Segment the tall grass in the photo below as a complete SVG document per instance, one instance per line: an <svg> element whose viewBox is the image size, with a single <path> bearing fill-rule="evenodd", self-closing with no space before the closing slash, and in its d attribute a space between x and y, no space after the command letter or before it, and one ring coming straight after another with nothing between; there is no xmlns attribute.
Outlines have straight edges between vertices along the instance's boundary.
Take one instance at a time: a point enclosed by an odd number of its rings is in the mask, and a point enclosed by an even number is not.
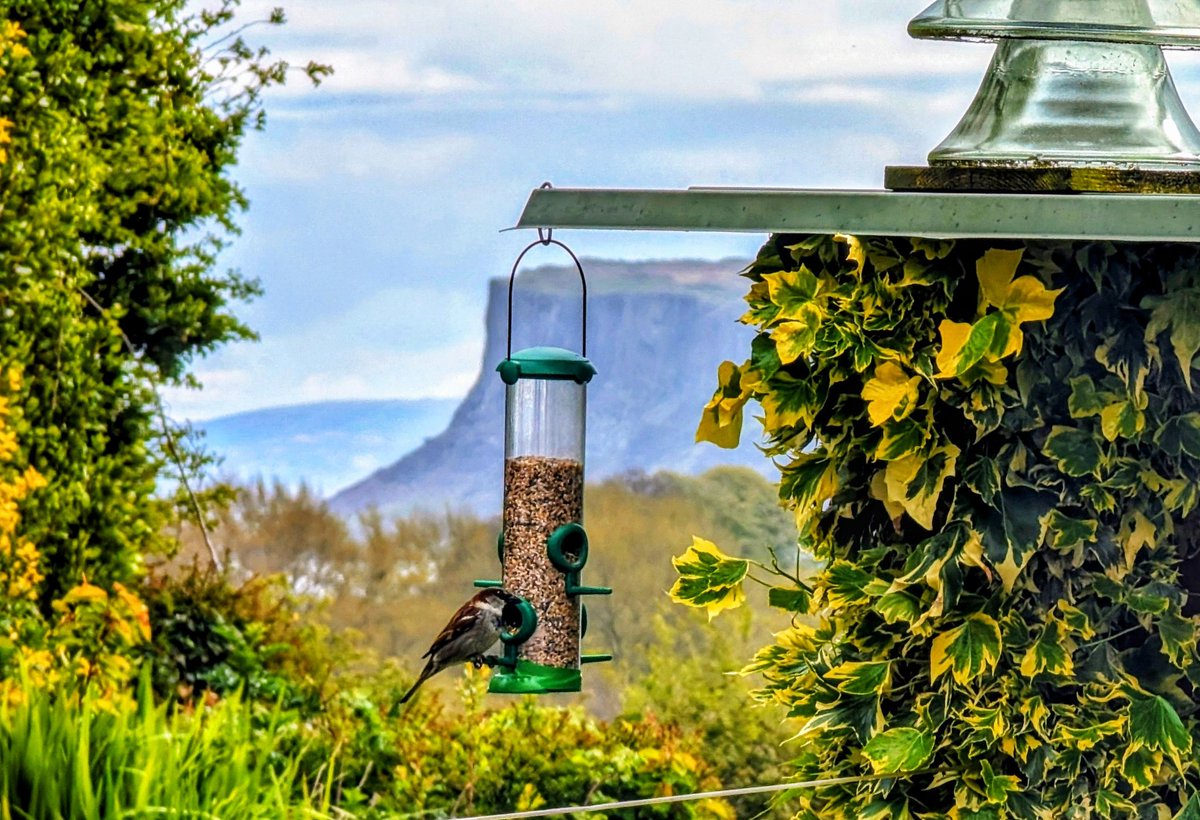
<svg viewBox="0 0 1200 820"><path fill-rule="evenodd" d="M282 752L280 731L289 721L279 709L255 713L256 706L234 697L189 713L172 710L167 704L155 705L149 685L141 685L135 708L110 709L97 695L65 696L27 688L25 703L0 706L0 820L112 820L116 818L329 818L333 762L306 782L297 751Z"/></svg>

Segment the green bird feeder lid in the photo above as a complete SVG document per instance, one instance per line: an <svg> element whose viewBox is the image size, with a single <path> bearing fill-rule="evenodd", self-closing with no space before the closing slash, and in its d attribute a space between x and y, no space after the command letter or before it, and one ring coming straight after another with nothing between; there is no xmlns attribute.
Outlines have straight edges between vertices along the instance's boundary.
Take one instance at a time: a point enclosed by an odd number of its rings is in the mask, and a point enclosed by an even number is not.
<svg viewBox="0 0 1200 820"><path fill-rule="evenodd" d="M505 383L511 385L523 378L551 380L572 380L580 384L587 384L597 371L592 363L586 358L574 352L561 348L540 346L525 349L512 354L498 365L497 370Z"/></svg>

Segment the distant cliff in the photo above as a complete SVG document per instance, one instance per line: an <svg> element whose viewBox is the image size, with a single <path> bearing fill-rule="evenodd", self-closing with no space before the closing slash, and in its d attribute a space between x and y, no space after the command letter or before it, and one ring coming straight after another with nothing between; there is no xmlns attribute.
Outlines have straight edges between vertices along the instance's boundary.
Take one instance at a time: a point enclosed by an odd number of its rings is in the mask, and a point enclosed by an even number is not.
<svg viewBox="0 0 1200 820"><path fill-rule="evenodd" d="M583 260L588 280L588 355L599 371L589 386L586 476L591 481L627 472L666 470L694 474L720 464L745 464L766 472L770 465L748 440L735 452L693 442L700 411L713 393L717 365L724 359L743 360L747 354L751 331L735 321L744 310L746 280L736 275L745 262L733 260L718 263L686 261L628 263ZM454 414L448 428L396 462L339 492L331 501L335 509L346 514L374 506L387 513L454 508L486 515L499 514L502 491L504 386L495 370L505 351L507 280L490 282L483 367L477 381ZM516 285L513 350L544 343L579 350L579 283L576 269L555 266L534 269L519 275Z"/></svg>

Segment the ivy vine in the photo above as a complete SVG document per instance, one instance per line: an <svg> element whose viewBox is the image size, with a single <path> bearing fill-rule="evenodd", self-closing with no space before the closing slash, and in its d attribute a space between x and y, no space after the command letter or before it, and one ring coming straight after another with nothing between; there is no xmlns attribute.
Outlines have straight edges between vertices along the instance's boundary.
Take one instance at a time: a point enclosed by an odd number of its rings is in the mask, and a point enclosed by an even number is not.
<svg viewBox="0 0 1200 820"><path fill-rule="evenodd" d="M896 776L799 795L801 818L1199 818L1197 743L1197 616L1200 612L1200 405L1192 370L1200 344L1200 246L1175 244L943 241L839 236L774 236L744 274L751 282L743 322L759 329L746 362L721 364L718 390L703 412L697 438L735 446L749 401L760 405L765 453L779 465L781 500L795 512L801 544L824 563L815 579L730 556L702 539L677 560L676 600L718 612L741 602L745 577L768 580L771 604L791 613L792 621L744 670L762 677L755 697L784 704L797 722L795 760L800 777L892 773Z"/></svg>

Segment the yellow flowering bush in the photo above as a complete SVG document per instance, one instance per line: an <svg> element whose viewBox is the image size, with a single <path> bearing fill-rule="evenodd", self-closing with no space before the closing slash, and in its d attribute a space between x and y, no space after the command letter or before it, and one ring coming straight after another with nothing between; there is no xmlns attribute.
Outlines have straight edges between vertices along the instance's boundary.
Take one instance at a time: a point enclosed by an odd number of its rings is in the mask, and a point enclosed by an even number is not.
<svg viewBox="0 0 1200 820"><path fill-rule="evenodd" d="M21 373L16 367L0 368L4 393L0 393L0 703L21 703L26 687L68 687L80 692L90 684L101 693L100 702L110 704L127 697L127 685L137 672L131 656L151 637L148 607L120 583L113 583L111 592L84 580L51 604L56 620L49 622L38 606L45 574L38 548L20 533L20 504L28 495L46 486L46 480L32 465L22 464L21 449L10 421L14 413L12 398L22 387Z"/></svg>

